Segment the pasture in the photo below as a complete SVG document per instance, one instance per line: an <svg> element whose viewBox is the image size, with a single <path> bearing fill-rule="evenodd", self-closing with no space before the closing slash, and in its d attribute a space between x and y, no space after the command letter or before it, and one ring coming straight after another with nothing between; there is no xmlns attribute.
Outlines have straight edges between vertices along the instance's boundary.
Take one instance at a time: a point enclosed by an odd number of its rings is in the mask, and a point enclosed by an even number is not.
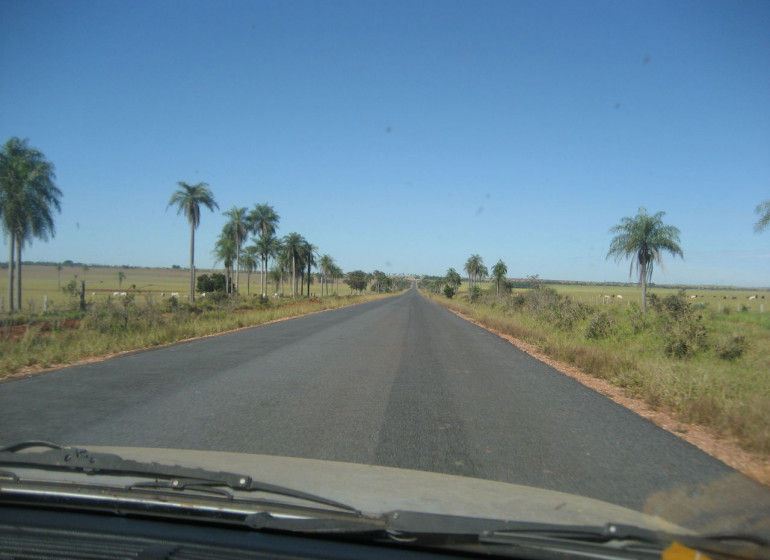
<svg viewBox="0 0 770 560"><path fill-rule="evenodd" d="M133 293L139 295L167 296L172 293L179 293L180 299L186 299L189 294L189 269L98 267L63 266L60 272L55 265L24 265L22 272L22 303L24 312L36 313L42 311L43 299L46 295L49 309L68 304L71 298L61 290L74 279L79 289L81 280L86 282L86 300L96 302L105 301L116 292ZM259 293L261 273L257 272L248 275L243 270L240 274L241 295L254 295ZM7 294L8 278L8 270L3 268L0 272L0 297L4 311ZM337 286L337 293L342 296L350 294L350 288L339 280ZM196 275L225 272L221 270L197 269ZM311 292L317 296L320 291L320 285L316 280L311 286ZM284 278L284 294L290 294L290 278ZM268 294L275 294L275 286L271 283L268 288ZM118 277L121 271L125 276L121 283ZM334 293L335 287L330 284L330 293Z"/></svg>
<svg viewBox="0 0 770 560"><path fill-rule="evenodd" d="M654 285L648 288L648 297L653 293L662 298L677 293L683 288L691 302L713 311L729 313L735 312L770 313L770 288L745 289L741 288L688 286L676 287ZM634 284L615 285L581 284L566 283L562 284L553 284L549 283L545 286L555 289L560 295L568 296L575 301L586 304L604 304L618 306L629 306L634 302L641 306L641 288ZM496 293L496 284L492 281L478 282L482 291L492 294ZM468 293L468 282L463 282L459 294ZM528 289L513 289L513 293L526 293Z"/></svg>

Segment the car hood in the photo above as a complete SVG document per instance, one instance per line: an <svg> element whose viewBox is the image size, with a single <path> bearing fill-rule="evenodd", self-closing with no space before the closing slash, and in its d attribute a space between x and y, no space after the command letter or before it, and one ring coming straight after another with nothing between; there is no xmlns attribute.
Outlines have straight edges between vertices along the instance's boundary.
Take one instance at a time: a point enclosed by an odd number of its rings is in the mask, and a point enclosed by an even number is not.
<svg viewBox="0 0 770 560"><path fill-rule="evenodd" d="M347 504L366 514L377 515L399 510L435 514L552 524L583 525L627 524L647 529L672 533L690 533L684 529L660 518L597 500L561 492L474 478L387 467L320 460L224 452L143 448L87 446L90 451L115 454L127 459L138 461L230 472L247 475L261 482L283 486ZM65 472L56 476L68 477Z"/></svg>

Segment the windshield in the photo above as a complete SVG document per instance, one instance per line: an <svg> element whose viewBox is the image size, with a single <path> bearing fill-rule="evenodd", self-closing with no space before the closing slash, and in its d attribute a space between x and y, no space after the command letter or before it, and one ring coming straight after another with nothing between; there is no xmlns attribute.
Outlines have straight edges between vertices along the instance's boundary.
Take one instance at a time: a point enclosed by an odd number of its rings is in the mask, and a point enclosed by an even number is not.
<svg viewBox="0 0 770 560"><path fill-rule="evenodd" d="M770 2L296 1L0 2L0 221L3 232L0 283L0 447L34 439L64 445L193 450L267 455L409 469L569 493L646 513L699 533L770 535L770 83ZM390 487L382 497L413 499ZM320 496L347 504L351 496Z"/></svg>

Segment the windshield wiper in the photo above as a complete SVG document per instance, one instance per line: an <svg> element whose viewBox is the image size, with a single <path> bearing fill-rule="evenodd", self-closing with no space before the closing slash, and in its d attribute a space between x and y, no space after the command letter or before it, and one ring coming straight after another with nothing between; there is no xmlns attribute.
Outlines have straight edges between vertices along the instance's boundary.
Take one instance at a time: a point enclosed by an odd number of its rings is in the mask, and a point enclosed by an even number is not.
<svg viewBox="0 0 770 560"><path fill-rule="evenodd" d="M397 541L437 545L444 539L449 543L455 543L512 546L529 549L557 551L571 551L582 550L587 554L595 554L598 547L611 547L613 554L648 555L659 558L661 552L675 542L716 558L755 560L770 560L770 541L758 536L737 534L733 535L696 535L667 533L624 524L608 523L602 526L578 526L515 521L501 521L492 519L472 518L404 511L388 513L386 525L389 536Z"/></svg>
<svg viewBox="0 0 770 560"><path fill-rule="evenodd" d="M245 492L261 492L295 498L360 514L358 509L340 502L286 487L253 480L250 476L222 471L213 471L197 468L141 462L123 458L118 455L106 453L94 453L85 449L61 446L53 443L40 441L27 441L0 448L0 466L6 474L19 479L18 473L9 471L10 468L29 468L53 471L69 471L95 475L148 477L156 480L131 484L128 488L152 488L178 491L189 490L206 491L232 498L229 492L217 489L225 488ZM45 448L43 452L23 452L35 448Z"/></svg>

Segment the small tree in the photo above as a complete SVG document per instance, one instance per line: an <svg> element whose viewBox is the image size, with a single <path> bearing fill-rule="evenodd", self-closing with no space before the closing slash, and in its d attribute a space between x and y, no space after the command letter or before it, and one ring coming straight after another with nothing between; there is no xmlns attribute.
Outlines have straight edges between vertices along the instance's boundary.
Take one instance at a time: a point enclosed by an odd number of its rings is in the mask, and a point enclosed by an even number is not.
<svg viewBox="0 0 770 560"><path fill-rule="evenodd" d="M348 277L345 281L349 286L353 290L358 291L359 293L363 292L366 288L368 281L368 277L366 273L360 270L358 270L348 273Z"/></svg>

